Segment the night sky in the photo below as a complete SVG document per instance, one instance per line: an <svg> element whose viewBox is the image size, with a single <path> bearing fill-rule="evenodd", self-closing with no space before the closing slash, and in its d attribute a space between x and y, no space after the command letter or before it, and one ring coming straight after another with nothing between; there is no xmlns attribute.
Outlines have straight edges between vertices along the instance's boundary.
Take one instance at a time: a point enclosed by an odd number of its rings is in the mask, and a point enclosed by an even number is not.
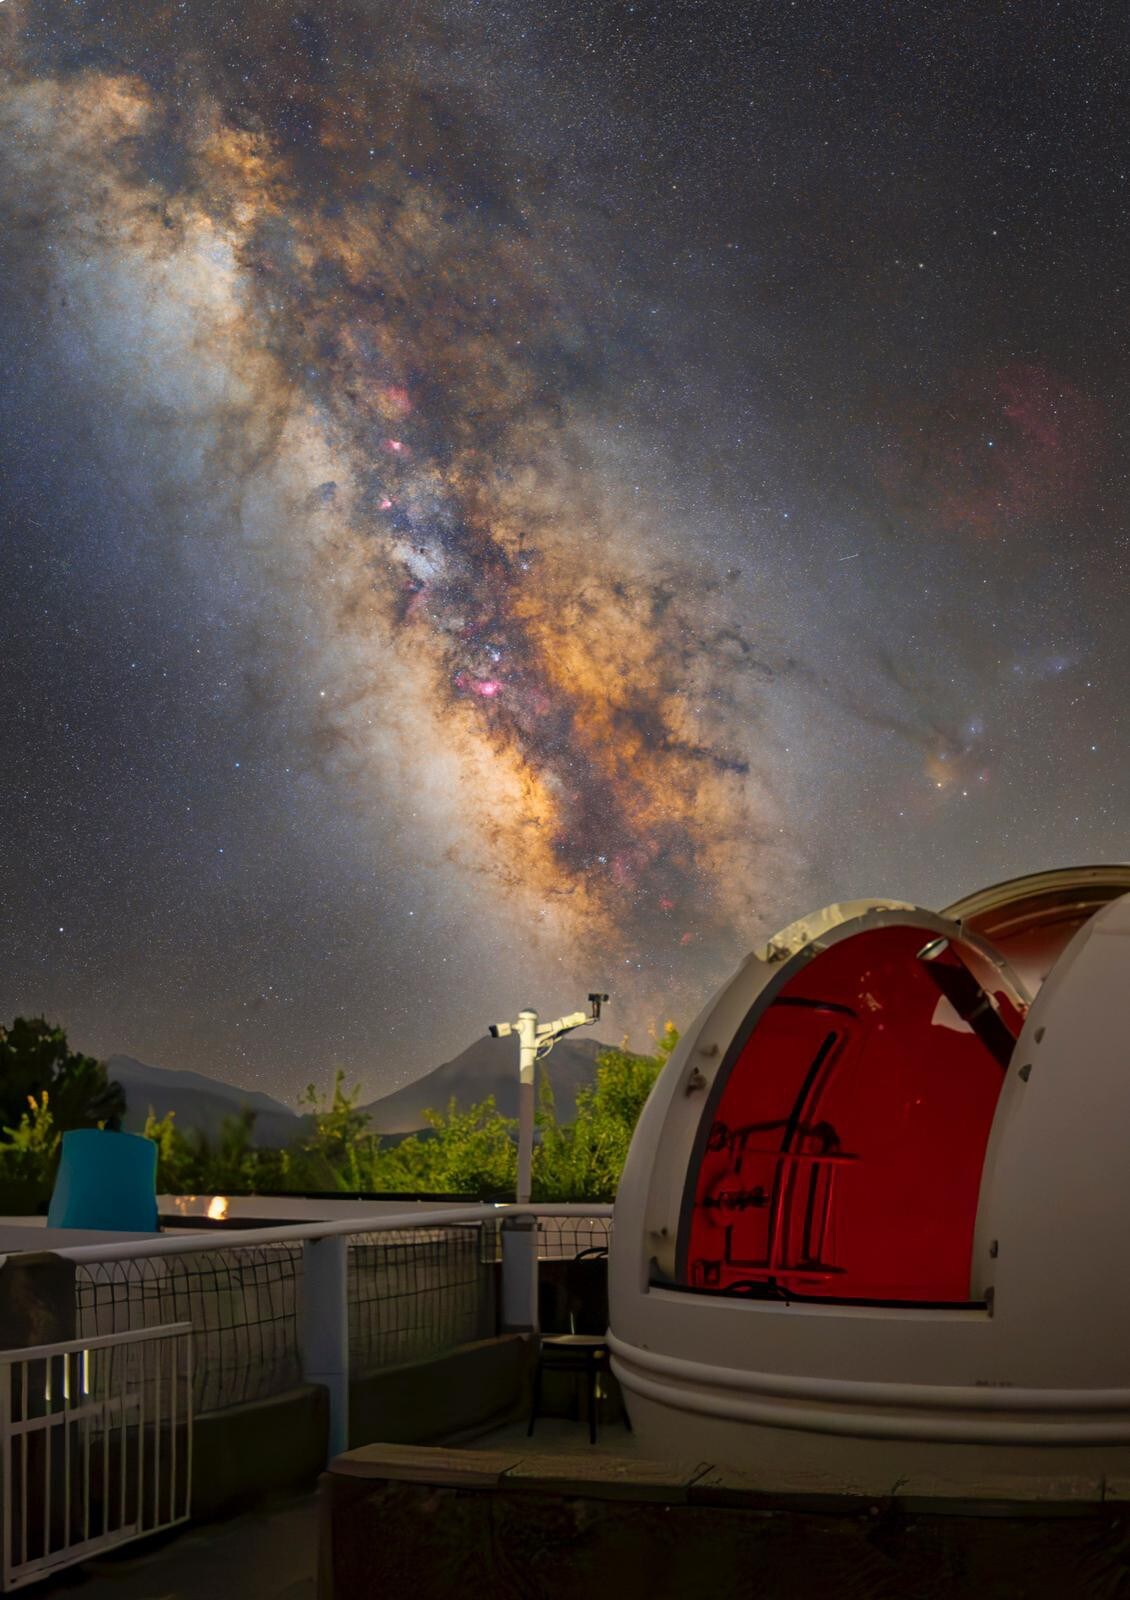
<svg viewBox="0 0 1130 1600"><path fill-rule="evenodd" d="M0 0L0 689L0 1016L45 1011L84 1049L201 1070L287 1097L341 1065L375 1094L432 1066L527 1001L555 1015L598 986L614 995L603 1037L691 1017L756 937L827 901L873 893L938 906L997 879L1056 865L1127 859L1130 650L1128 37L1122 7L1090 4L520 3Z"/></svg>

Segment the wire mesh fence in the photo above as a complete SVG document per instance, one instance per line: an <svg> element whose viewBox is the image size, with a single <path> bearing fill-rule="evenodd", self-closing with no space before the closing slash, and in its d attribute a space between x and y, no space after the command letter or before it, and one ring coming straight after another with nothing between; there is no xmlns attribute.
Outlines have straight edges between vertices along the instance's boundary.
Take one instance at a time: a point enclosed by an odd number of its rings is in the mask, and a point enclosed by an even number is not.
<svg viewBox="0 0 1130 1600"><path fill-rule="evenodd" d="M538 1217L538 1251L540 1259L574 1258L585 1251L608 1250L611 1233L611 1219L607 1217L543 1217Z"/></svg>
<svg viewBox="0 0 1130 1600"><path fill-rule="evenodd" d="M194 1348L194 1404L198 1415L282 1393L302 1380L301 1339L304 1246L299 1240L250 1247L219 1246L212 1250L79 1264L76 1274L78 1336L92 1337L185 1322L192 1324ZM431 1356L495 1332L494 1263L498 1258L494 1224L352 1235L347 1256L350 1374L361 1378L385 1367Z"/></svg>
<svg viewBox="0 0 1130 1600"><path fill-rule="evenodd" d="M301 1381L301 1367L298 1320L302 1270L302 1243L281 1241L277 1244L79 1264L76 1276L78 1336L91 1337L184 1322L192 1324L194 1349L194 1404L198 1415L276 1394Z"/></svg>
<svg viewBox="0 0 1130 1600"><path fill-rule="evenodd" d="M540 1260L572 1259L583 1252L593 1250L607 1250L611 1235L611 1219L607 1217L553 1217L539 1216L537 1220L538 1256ZM495 1263L502 1260L501 1225L497 1222L483 1226L483 1258Z"/></svg>
<svg viewBox="0 0 1130 1600"><path fill-rule="evenodd" d="M477 1225L354 1236L349 1253L349 1340L351 1376L363 1377L385 1367L418 1360L488 1336L495 1331L493 1275L489 1261L484 1259L484 1230Z"/></svg>
<svg viewBox="0 0 1130 1600"><path fill-rule="evenodd" d="M538 1258L543 1261L575 1258L583 1252L608 1249L612 1225L610 1217L539 1216L537 1220ZM485 1258L493 1262L502 1260L501 1229L499 1223L493 1223L483 1228L483 1246Z"/></svg>
<svg viewBox="0 0 1130 1600"><path fill-rule="evenodd" d="M214 1248L107 1261L81 1261L76 1265L77 1334L82 1339L186 1323L192 1326L194 1408L199 1415L276 1395L302 1382L303 1240L293 1237L254 1245L218 1244ZM500 1221L489 1215L473 1223L372 1231L350 1235L347 1277L350 1373L356 1379L388 1367L436 1355L497 1332L498 1264L501 1260ZM609 1216L538 1217L538 1256L545 1263L607 1249L612 1225Z"/></svg>

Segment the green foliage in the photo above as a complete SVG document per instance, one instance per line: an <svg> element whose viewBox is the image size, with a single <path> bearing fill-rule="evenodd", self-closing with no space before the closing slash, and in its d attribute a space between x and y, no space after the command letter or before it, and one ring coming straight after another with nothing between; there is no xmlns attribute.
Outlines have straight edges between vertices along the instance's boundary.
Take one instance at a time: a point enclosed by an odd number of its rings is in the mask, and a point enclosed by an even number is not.
<svg viewBox="0 0 1130 1600"><path fill-rule="evenodd" d="M70 1129L114 1124L125 1111L125 1099L119 1085L109 1080L103 1063L70 1049L64 1031L41 1018L16 1018L9 1027L0 1025L0 1211L27 1215L46 1205L53 1186L62 1134Z"/></svg>
<svg viewBox="0 0 1130 1600"><path fill-rule="evenodd" d="M150 1108L143 1130L158 1148L157 1185L162 1194L235 1194L262 1191L410 1192L508 1197L514 1194L517 1172L516 1119L501 1115L492 1096L465 1110L452 1100L445 1111L427 1111L427 1131L399 1140L382 1138L358 1104L359 1088L347 1089L340 1069L327 1102L310 1085L300 1102L310 1117L309 1131L286 1150L260 1149L253 1145L254 1113L249 1109L225 1120L214 1139L195 1129L181 1132L171 1111L160 1117ZM17 1020L10 1029L0 1029L0 1064L13 1067L0 1092L0 1211L32 1211L50 1196L62 1131L71 1127L96 1125L124 1111L124 1099L99 1062L69 1051L64 1033L39 1019ZM651 1055L638 1056L621 1047L600 1053L593 1087L579 1093L575 1121L559 1123L548 1073L543 1070L537 1120L539 1139L533 1158L533 1198L548 1201L612 1200L636 1123L652 1087L679 1038L669 1023ZM12 1084L28 1091L19 1099Z"/></svg>
<svg viewBox="0 0 1130 1600"><path fill-rule="evenodd" d="M651 1089L680 1037L673 1023L667 1024L651 1056L634 1055L623 1048L606 1050L597 1059L596 1084L578 1094L576 1121L563 1126L558 1121L548 1076L544 1074L538 1114L540 1142L534 1154L532 1191L534 1199L546 1201L606 1201L613 1200L635 1127Z"/></svg>
<svg viewBox="0 0 1130 1600"><path fill-rule="evenodd" d="M198 1129L181 1132L171 1111L159 1119L151 1107L142 1132L158 1144L157 1188L159 1193L186 1194L218 1194L251 1193L259 1189L286 1188L290 1167L289 1152L257 1149L251 1144L255 1114L247 1107L236 1116L224 1118L217 1138L211 1139Z"/></svg>
<svg viewBox="0 0 1130 1600"><path fill-rule="evenodd" d="M39 1096L29 1095L26 1106L16 1125L3 1128L3 1141L0 1145L0 1211L17 1215L31 1214L49 1199L56 1167L60 1135L51 1112L48 1093L45 1089Z"/></svg>
<svg viewBox="0 0 1130 1600"><path fill-rule="evenodd" d="M156 1181L158 1193L187 1194L200 1192L195 1181L198 1171L195 1155L188 1141L175 1125L175 1113L169 1112L160 1120L150 1106L143 1130L144 1135L156 1143L158 1152Z"/></svg>
<svg viewBox="0 0 1130 1600"><path fill-rule="evenodd" d="M28 1106L16 1127L5 1127L3 1131L6 1139L6 1154L11 1157L46 1164L54 1157L62 1135L56 1125L49 1102L49 1094L45 1089L39 1097L28 1096Z"/></svg>
<svg viewBox="0 0 1130 1600"><path fill-rule="evenodd" d="M417 1140L423 1147L432 1146L428 1156L433 1164L431 1193L512 1194L517 1180L516 1120L499 1114L493 1095L463 1112L452 1098L444 1115L430 1110L425 1115L432 1131L430 1137Z"/></svg>
<svg viewBox="0 0 1130 1600"><path fill-rule="evenodd" d="M126 1099L119 1085L109 1080L104 1065L96 1059L70 1050L64 1029L48 1024L44 1018L16 1018L9 1027L0 1026L0 1127L14 1126L22 1117L30 1099L49 1094L51 1121L59 1134L74 1128L101 1126L124 1115Z"/></svg>
<svg viewBox="0 0 1130 1600"><path fill-rule="evenodd" d="M369 1131L370 1116L358 1107L359 1085L348 1091L344 1087L345 1073L338 1068L330 1101L324 1107L313 1083L308 1086L299 1103L312 1117L312 1130L293 1154L290 1164L293 1188L308 1190L339 1190L350 1192L374 1188L370 1180L377 1151L377 1139Z"/></svg>

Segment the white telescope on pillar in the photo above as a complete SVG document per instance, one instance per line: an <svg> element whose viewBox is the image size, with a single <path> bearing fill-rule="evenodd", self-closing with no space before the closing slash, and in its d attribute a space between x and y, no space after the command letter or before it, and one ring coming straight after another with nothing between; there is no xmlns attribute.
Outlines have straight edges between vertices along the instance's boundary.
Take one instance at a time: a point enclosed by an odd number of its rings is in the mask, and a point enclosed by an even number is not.
<svg viewBox="0 0 1130 1600"><path fill-rule="evenodd" d="M600 1020L602 1004L610 998L607 994L589 993L590 1014L579 1011L547 1023L540 1023L537 1012L529 1008L522 1009L515 1021L489 1026L490 1037L501 1038L516 1034L520 1045L519 1070L519 1116L517 1202L523 1204L530 1202L533 1140L535 1115L535 1064L549 1054L558 1038L579 1027L593 1024Z"/></svg>

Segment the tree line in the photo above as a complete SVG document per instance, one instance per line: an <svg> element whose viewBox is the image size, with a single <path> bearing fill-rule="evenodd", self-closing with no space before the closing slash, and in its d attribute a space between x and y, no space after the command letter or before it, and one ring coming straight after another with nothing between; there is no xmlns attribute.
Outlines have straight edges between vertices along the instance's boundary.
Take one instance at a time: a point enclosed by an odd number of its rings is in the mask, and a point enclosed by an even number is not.
<svg viewBox="0 0 1130 1600"><path fill-rule="evenodd" d="M173 1113L149 1106L141 1132L157 1144L157 1191L172 1194L249 1194L260 1192L419 1193L508 1198L516 1191L516 1120L500 1113L492 1096L467 1108L455 1103L426 1112L427 1130L398 1140L382 1135L359 1105L360 1086L349 1088L340 1070L327 1096L309 1084L301 1100L308 1127L285 1148L263 1148L253 1144L254 1112L249 1108L225 1120L214 1138L195 1128L180 1129ZM80 1127L118 1128L127 1111L124 1093L97 1059L71 1050L63 1029L40 1018L18 1018L0 1033L0 1214L30 1214L45 1208L53 1186L63 1132ZM607 1201L614 1197L634 1127L653 1084L679 1038L669 1022L649 1056L611 1047L597 1057L593 1084L578 1093L574 1118L559 1121L549 1070L542 1068L532 1180L535 1201Z"/></svg>

